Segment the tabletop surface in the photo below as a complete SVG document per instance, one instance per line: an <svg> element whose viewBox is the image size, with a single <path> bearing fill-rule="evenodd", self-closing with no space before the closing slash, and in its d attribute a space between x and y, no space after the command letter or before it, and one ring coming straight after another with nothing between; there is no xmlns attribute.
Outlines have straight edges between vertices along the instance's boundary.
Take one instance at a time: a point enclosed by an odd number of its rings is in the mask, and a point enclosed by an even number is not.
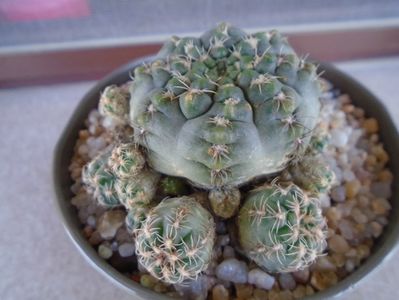
<svg viewBox="0 0 399 300"><path fill-rule="evenodd" d="M51 175L53 150L60 134L84 93L92 86L95 82L82 82L78 83L44 86L26 87L0 90L0 197L1 201L0 216L0 227L3 231L0 235L0 299L7 300L14 299L98 299L134 300L135 298L113 284L90 266L79 253L67 236L55 208L54 194ZM336 64L340 69L346 71L360 81L381 99L387 107L397 126L399 125L399 97L397 92L399 81L399 57ZM361 282L358 287L344 294L339 300L381 299L388 300L399 299L399 252L397 251L387 262Z"/></svg>

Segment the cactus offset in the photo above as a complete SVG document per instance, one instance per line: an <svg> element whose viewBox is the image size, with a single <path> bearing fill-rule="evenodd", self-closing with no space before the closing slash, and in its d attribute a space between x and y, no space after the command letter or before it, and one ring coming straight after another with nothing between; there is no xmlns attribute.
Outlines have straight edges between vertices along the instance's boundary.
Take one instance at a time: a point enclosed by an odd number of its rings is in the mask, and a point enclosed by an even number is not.
<svg viewBox="0 0 399 300"><path fill-rule="evenodd" d="M292 158L300 156L305 150L318 117L320 104L318 99L320 92L315 66L299 58L286 41L277 31L249 34L226 24L222 24L198 38L191 37L183 38L174 37L164 45L154 61L134 70L134 81L131 86L130 111L130 123L135 127L135 140L148 149L148 159L151 166L161 173L188 178L193 184L209 189L226 186L238 186L260 175L269 174L282 170Z"/></svg>
<svg viewBox="0 0 399 300"><path fill-rule="evenodd" d="M235 188L225 188L223 189L214 189L209 192L209 201L213 211L216 215L226 219L231 217L235 215L238 209L240 203L240 199L241 195L239 189Z"/></svg>
<svg viewBox="0 0 399 300"><path fill-rule="evenodd" d="M238 218L239 240L247 256L260 266L271 272L290 272L304 268L314 261L322 252L326 245L325 223L317 199L308 197L300 188L293 184L283 187L274 183L254 190L249 194L243 206L240 210Z"/></svg>
<svg viewBox="0 0 399 300"><path fill-rule="evenodd" d="M123 143L116 146L112 151L109 161L110 166L118 178L125 179L136 177L143 168L145 164L145 158L143 155L134 143Z"/></svg>
<svg viewBox="0 0 399 300"><path fill-rule="evenodd" d="M184 196L179 198L172 198L163 200L160 204L151 209L142 225L136 232L136 252L141 263L153 276L168 283L180 283L187 279L196 279L199 274L206 269L211 257L215 233L213 217L193 198Z"/></svg>
<svg viewBox="0 0 399 300"><path fill-rule="evenodd" d="M114 119L119 121L121 123L126 123L128 119L129 107L129 92L127 87L119 87L115 85L111 85L106 87L102 94L100 98L99 105L99 112L105 116L109 116Z"/></svg>

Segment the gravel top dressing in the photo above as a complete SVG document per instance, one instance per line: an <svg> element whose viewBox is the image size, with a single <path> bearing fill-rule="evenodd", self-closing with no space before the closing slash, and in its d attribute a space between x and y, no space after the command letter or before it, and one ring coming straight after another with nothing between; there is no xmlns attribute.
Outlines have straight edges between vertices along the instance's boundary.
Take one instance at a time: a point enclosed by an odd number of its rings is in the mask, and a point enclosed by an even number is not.
<svg viewBox="0 0 399 300"><path fill-rule="evenodd" d="M328 139L322 155L334 174L333 186L330 191L320 196L322 211L328 225L327 246L324 252L311 266L299 271L275 274L263 270L243 255L238 240L235 217L225 220L215 217L216 234L211 261L206 270L200 274L196 280L187 281L182 284L167 284L158 280L149 274L137 259L134 235L130 234L126 225L127 211L121 207L107 209L101 205L93 192L82 183L82 168L118 138L113 133L115 128L120 125L108 117L104 117L95 109L89 115L86 122L87 128L80 131L69 170L74 183L71 188L75 196L70 201L76 207L83 234L103 259L129 278L154 291L178 298L189 299L212 299L216 300L229 299L299 299L329 288L356 270L369 255L375 241L382 233L387 222L391 206L388 200L391 195L392 174L386 166L389 158L379 139L379 125L374 118L367 118L363 110L353 105L349 96L339 92L328 82L323 80L323 93L321 99L321 108L317 128L325 132ZM187 195L191 195L200 203L206 202L209 193L200 189L191 187L185 190ZM158 191L155 194L155 202L160 201L167 196ZM240 190L242 199L246 196L247 189L244 185ZM131 135L130 128L122 128L121 133ZM252 187L264 183L267 179L250 185ZM283 172L281 178L289 176Z"/></svg>

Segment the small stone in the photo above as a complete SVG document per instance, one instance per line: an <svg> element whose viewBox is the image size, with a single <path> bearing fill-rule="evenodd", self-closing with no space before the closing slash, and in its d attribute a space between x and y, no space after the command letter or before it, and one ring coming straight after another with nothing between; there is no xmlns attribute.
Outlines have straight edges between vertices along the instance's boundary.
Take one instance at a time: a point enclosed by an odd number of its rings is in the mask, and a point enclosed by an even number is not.
<svg viewBox="0 0 399 300"><path fill-rule="evenodd" d="M337 209L337 207L333 206L328 208L325 214L326 217L328 222L328 225L332 227L336 227L337 226L339 221L341 220L342 216L341 210Z"/></svg>
<svg viewBox="0 0 399 300"><path fill-rule="evenodd" d="M113 254L113 253L112 249L108 246L104 244L101 244L98 248L98 252L101 258L102 257L104 259L109 259Z"/></svg>
<svg viewBox="0 0 399 300"><path fill-rule="evenodd" d="M386 181L382 181L380 182L373 182L371 185L370 189L373 194L377 197L383 198L387 199L391 197L392 193L391 186L390 182Z"/></svg>
<svg viewBox="0 0 399 300"><path fill-rule="evenodd" d="M87 219L87 222L86 223L90 226L95 227L96 223L96 220L94 216L90 215Z"/></svg>
<svg viewBox="0 0 399 300"><path fill-rule="evenodd" d="M235 286L236 293L237 299L243 300L247 300L248 299L252 296L253 292L253 286L248 284L240 284L236 283Z"/></svg>
<svg viewBox="0 0 399 300"><path fill-rule="evenodd" d="M221 284L218 284L214 286L212 290L212 300L229 300L229 293L227 289Z"/></svg>
<svg viewBox="0 0 399 300"><path fill-rule="evenodd" d="M94 231L94 229L90 226L85 226L83 230L83 233L87 240L88 239L89 239Z"/></svg>
<svg viewBox="0 0 399 300"><path fill-rule="evenodd" d="M385 199L383 198L376 198L371 201L371 207L373 211L374 212L378 215L383 215L387 214L391 207L390 203Z"/></svg>
<svg viewBox="0 0 399 300"><path fill-rule="evenodd" d="M254 269L252 269L248 274L248 282L255 285L259 288L265 289L266 290L270 290L273 286L275 282L275 278L267 273L258 268Z"/></svg>
<svg viewBox="0 0 399 300"><path fill-rule="evenodd" d="M363 128L365 129L367 133L371 134L373 133L377 133L379 129L378 123L376 119L374 118L369 118L365 120L364 120L363 124Z"/></svg>
<svg viewBox="0 0 399 300"><path fill-rule="evenodd" d="M331 260L334 264L336 267L340 268L344 266L345 264L346 259L344 254L338 253L333 253L331 256ZM349 249L348 253L350 251Z"/></svg>
<svg viewBox="0 0 399 300"><path fill-rule="evenodd" d="M158 282L153 288L154 291L158 293L164 293L168 291L168 287L163 283L162 282Z"/></svg>
<svg viewBox="0 0 399 300"><path fill-rule="evenodd" d="M346 197L350 199L356 197L360 189L361 185L359 181L357 180L353 180L348 182L345 184Z"/></svg>
<svg viewBox="0 0 399 300"><path fill-rule="evenodd" d="M355 264L354 260L350 259L348 259L345 263L345 270L349 273L353 272L353 271L355 268L356 267Z"/></svg>
<svg viewBox="0 0 399 300"><path fill-rule="evenodd" d="M330 194L332 199L336 202L344 202L346 197L346 193L345 188L344 186L338 186L331 189L331 194Z"/></svg>
<svg viewBox="0 0 399 300"><path fill-rule="evenodd" d="M377 238L382 234L383 226L377 222L374 221L370 223L371 234L372 234L374 238Z"/></svg>
<svg viewBox="0 0 399 300"><path fill-rule="evenodd" d="M340 235L334 235L328 239L328 245L330 250L334 252L343 254L348 251L349 251L350 248L346 240Z"/></svg>
<svg viewBox="0 0 399 300"><path fill-rule="evenodd" d="M322 208L327 208L331 206L331 200L328 194L324 193L325 194L320 194L319 196L319 200Z"/></svg>
<svg viewBox="0 0 399 300"><path fill-rule="evenodd" d="M309 296L314 294L315 292L312 286L311 285L307 285L306 288L306 295Z"/></svg>
<svg viewBox="0 0 399 300"><path fill-rule="evenodd" d="M313 267L313 270L320 271L334 271L336 270L336 266L332 261L331 257L327 256L321 256L317 258L316 262Z"/></svg>
<svg viewBox="0 0 399 300"><path fill-rule="evenodd" d="M158 281L157 279L152 276L148 274L143 274L140 278L140 284L145 287L148 288L153 289L155 285Z"/></svg>
<svg viewBox="0 0 399 300"><path fill-rule="evenodd" d="M255 287L253 294L253 298L251 299L256 300L264 300L268 299L268 292L262 289L256 288Z"/></svg>
<svg viewBox="0 0 399 300"><path fill-rule="evenodd" d="M334 285L338 282L338 278L335 272L331 271L314 271L311 277L311 283L313 287L320 291L325 290L325 289Z"/></svg>
<svg viewBox="0 0 399 300"><path fill-rule="evenodd" d="M340 233L346 240L350 240L354 239L354 226L353 221L347 220L348 219L343 219L339 221L338 226Z"/></svg>
<svg viewBox="0 0 399 300"><path fill-rule="evenodd" d="M230 240L230 238L228 234L224 235L219 235L216 240L216 245L221 246L225 246L229 244Z"/></svg>
<svg viewBox="0 0 399 300"><path fill-rule="evenodd" d="M363 214L359 208L356 207L352 209L352 216L355 221L356 222L362 224L363 224L367 223L368 219L366 215Z"/></svg>
<svg viewBox="0 0 399 300"><path fill-rule="evenodd" d="M100 217L97 228L101 235L104 239L112 239L115 235L118 229L124 224L126 213L120 210L114 210L110 211L107 211Z"/></svg>
<svg viewBox="0 0 399 300"><path fill-rule="evenodd" d="M184 282L180 284L175 284L174 286L177 291L181 294L182 298L187 299L206 299L206 297L208 293L208 289L214 285L215 281L213 277L211 277L204 275L200 275L196 280L192 280Z"/></svg>
<svg viewBox="0 0 399 300"><path fill-rule="evenodd" d="M293 276L297 283L306 284L308 282L310 274L310 272L309 268L304 268L306 269L296 271L292 273Z"/></svg>
<svg viewBox="0 0 399 300"><path fill-rule="evenodd" d="M89 239L89 243L93 246L96 246L100 244L103 240L103 239L98 231L96 231L98 230L94 231L91 235Z"/></svg>
<svg viewBox="0 0 399 300"><path fill-rule="evenodd" d="M391 171L387 169L382 170L378 175L378 179L381 181L390 182L392 182L393 178L393 175Z"/></svg>
<svg viewBox="0 0 399 300"><path fill-rule="evenodd" d="M135 250L135 247L133 243L124 243L119 246L118 251L121 257L128 257L133 255Z"/></svg>
<svg viewBox="0 0 399 300"><path fill-rule="evenodd" d="M243 283L247 282L248 275L248 271L247 264L234 258L230 258L225 260L217 266L216 271L216 276L220 279L233 282L236 283Z"/></svg>
<svg viewBox="0 0 399 300"><path fill-rule="evenodd" d="M337 130L335 129L330 132L331 136L331 144L337 147L342 148L340 147L345 147L348 142L348 134L342 130Z"/></svg>
<svg viewBox="0 0 399 300"><path fill-rule="evenodd" d="M280 291L279 298L277 299L282 300L293 300L294 298L294 297L291 291L289 290L282 290L284 291Z"/></svg>
<svg viewBox="0 0 399 300"><path fill-rule="evenodd" d="M220 222L216 222L216 233L220 235L226 234L227 232L227 230L226 225L224 221L218 221Z"/></svg>
<svg viewBox="0 0 399 300"><path fill-rule="evenodd" d="M296 287L296 283L294 277L289 273L283 273L279 275L279 279L278 280L281 288L283 289L292 290Z"/></svg>
<svg viewBox="0 0 399 300"><path fill-rule="evenodd" d="M294 290L292 294L295 299L301 299L305 297L306 295L306 287L303 285L298 285Z"/></svg>
<svg viewBox="0 0 399 300"><path fill-rule="evenodd" d="M365 258L369 256L370 254L370 247L364 244L360 244L356 249L357 253L357 255L360 260Z"/></svg>
<svg viewBox="0 0 399 300"><path fill-rule="evenodd" d="M233 247L229 246L225 246L223 252L223 257L224 259L231 258L235 258L235 251Z"/></svg>

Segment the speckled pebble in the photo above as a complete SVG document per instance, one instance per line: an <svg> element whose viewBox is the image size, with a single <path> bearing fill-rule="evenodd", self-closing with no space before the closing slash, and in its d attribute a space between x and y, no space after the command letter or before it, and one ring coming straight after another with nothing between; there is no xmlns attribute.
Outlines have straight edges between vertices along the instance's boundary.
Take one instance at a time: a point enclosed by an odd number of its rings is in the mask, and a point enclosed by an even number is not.
<svg viewBox="0 0 399 300"><path fill-rule="evenodd" d="M248 273L248 269L247 265L244 261L240 261L234 258L230 258L225 260L217 266L216 271L216 276L220 279L230 281L236 283L243 283L247 282Z"/></svg>
<svg viewBox="0 0 399 300"><path fill-rule="evenodd" d="M98 247L98 252L101 258L108 259L113 255L113 251L112 250L109 246L102 244Z"/></svg>

